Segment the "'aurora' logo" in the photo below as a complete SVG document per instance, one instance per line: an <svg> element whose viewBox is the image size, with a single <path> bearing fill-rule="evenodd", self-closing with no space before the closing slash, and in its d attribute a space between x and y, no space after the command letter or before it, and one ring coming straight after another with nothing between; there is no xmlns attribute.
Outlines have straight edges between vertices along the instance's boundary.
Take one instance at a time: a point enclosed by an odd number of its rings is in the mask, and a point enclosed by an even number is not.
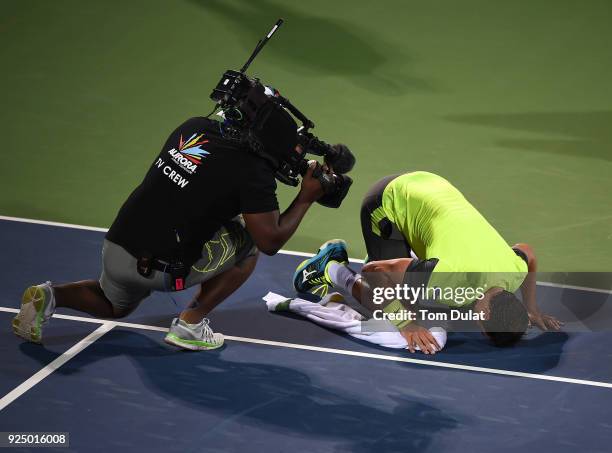
<svg viewBox="0 0 612 453"><path fill-rule="evenodd" d="M174 148L167 152L171 155L173 161L190 174L194 173L198 166L202 163L202 159L210 153L200 147L202 145L209 142L209 140L203 139L204 134L200 134L194 133L189 139L184 140L181 134L178 149Z"/></svg>

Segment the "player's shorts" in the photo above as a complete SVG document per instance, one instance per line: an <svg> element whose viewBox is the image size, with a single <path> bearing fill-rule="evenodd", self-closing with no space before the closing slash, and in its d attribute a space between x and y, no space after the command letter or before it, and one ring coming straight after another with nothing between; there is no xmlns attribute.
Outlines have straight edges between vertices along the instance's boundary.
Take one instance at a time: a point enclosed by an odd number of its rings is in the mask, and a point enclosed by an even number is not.
<svg viewBox="0 0 612 453"><path fill-rule="evenodd" d="M122 247L105 239L102 252L102 260L103 268L99 281L106 298L112 303L117 312L124 314L131 312L138 306L141 301L150 295L152 291L169 291L171 287L171 278L170 274L155 270L147 277L142 276L137 270L137 258L133 256ZM191 287L204 282L228 270L246 258L256 254L257 250L252 239L241 222L236 219L223 227L204 245L200 259L194 263L185 279L185 288Z"/></svg>
<svg viewBox="0 0 612 453"><path fill-rule="evenodd" d="M373 217L373 213L382 206L382 202L383 192L389 183L400 175L391 175L383 178L374 184L364 197L361 208L361 220L362 232L368 256L368 261L386 260L400 258L407 258L411 257L411 247L401 233L393 223L386 218L376 221ZM374 221L378 227L378 232L373 229Z"/></svg>

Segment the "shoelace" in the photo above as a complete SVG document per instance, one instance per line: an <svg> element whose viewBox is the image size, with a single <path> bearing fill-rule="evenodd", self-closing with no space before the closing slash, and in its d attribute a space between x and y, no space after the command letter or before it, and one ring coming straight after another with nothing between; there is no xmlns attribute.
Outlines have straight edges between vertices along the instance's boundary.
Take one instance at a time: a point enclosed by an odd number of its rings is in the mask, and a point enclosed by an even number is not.
<svg viewBox="0 0 612 453"><path fill-rule="evenodd" d="M214 333L209 325L211 321L207 318L203 318L201 322L202 330L203 335L207 341L212 341L214 338Z"/></svg>

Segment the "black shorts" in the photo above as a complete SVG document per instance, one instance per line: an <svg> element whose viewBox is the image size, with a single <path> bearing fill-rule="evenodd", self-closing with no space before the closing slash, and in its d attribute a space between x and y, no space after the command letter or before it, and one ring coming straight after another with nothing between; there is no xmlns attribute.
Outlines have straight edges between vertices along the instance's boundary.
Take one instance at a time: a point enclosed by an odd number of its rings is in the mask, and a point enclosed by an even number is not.
<svg viewBox="0 0 612 453"><path fill-rule="evenodd" d="M407 258L411 257L411 247L407 241L398 229L390 220L385 218L379 221L377 225L380 231L380 235L373 231L372 224L373 224L372 213L377 209L382 206L382 198L384 190L391 181L401 175L398 174L385 177L374 184L364 197L361 208L361 220L362 232L368 256L368 261L374 261L401 258Z"/></svg>

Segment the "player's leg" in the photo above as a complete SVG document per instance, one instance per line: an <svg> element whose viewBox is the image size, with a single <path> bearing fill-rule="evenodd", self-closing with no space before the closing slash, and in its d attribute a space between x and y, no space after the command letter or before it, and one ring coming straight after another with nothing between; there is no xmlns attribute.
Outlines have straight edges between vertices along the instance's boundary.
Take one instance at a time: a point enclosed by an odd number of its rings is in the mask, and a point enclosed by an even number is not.
<svg viewBox="0 0 612 453"><path fill-rule="evenodd" d="M331 285L344 289L350 293L355 293L354 286L361 276L349 267L344 240L332 240L324 244L313 258L305 261L299 265L294 275L294 286L298 292L316 294L320 296L325 295ZM382 208L382 199L385 188L397 175L384 177L374 185L365 196L362 205L360 218L365 245L370 260L386 260L410 257L410 247L391 222L386 218Z"/></svg>
<svg viewBox="0 0 612 453"><path fill-rule="evenodd" d="M383 193L388 184L399 175L392 175L383 178L374 184L366 194L362 202L360 214L360 220L364 242L368 256L366 261L378 261L410 257L411 251L410 246L398 229L387 217L382 207Z"/></svg>
<svg viewBox="0 0 612 453"><path fill-rule="evenodd" d="M382 208L383 193L389 183L399 175L392 175L383 178L374 184L363 198L360 214L360 219L364 241L368 255L367 263L377 262L376 268L378 272L372 272L373 266L366 264L362 269L367 278L363 278L347 266L343 266L339 263L330 265L328 271L333 285L344 289L355 297L362 305L371 310L372 309L370 288L392 286L397 283L393 277L396 272L396 260L411 257L411 251L410 246L394 224L387 217Z"/></svg>
<svg viewBox="0 0 612 453"><path fill-rule="evenodd" d="M373 300L372 288L392 288L403 282L406 269L408 265L406 257L394 259L377 261L371 261L364 265L362 269L362 273L355 276L355 281L350 287L350 292L348 287L344 287L364 307L371 312L381 309L380 305L374 304ZM346 283L339 277L335 286L341 286Z"/></svg>
<svg viewBox="0 0 612 453"><path fill-rule="evenodd" d="M338 240L332 240L324 244L316 255L299 266L294 275L294 288L300 293L308 293L318 295L322 297L327 294L331 286L342 289L353 296L361 305L371 312L381 308L372 303L372 288L380 288L393 287L401 282L407 266L406 258L402 258L369 262L363 268L364 273L360 274L350 267L346 259L346 251L344 241Z"/></svg>

